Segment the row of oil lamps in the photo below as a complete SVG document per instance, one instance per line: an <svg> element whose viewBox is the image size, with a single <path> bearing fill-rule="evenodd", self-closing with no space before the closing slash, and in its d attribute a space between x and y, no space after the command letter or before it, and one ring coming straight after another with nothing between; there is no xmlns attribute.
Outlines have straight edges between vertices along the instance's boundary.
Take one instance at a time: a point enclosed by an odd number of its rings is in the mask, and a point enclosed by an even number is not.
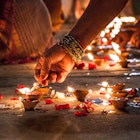
<svg viewBox="0 0 140 140"><path fill-rule="evenodd" d="M125 83L118 83L112 86L109 86L108 82L101 82L103 83L99 84L101 87L99 91L100 94L104 94L107 100L113 104L115 108L124 108L126 105L127 100L128 100L127 96L129 91L123 90L124 86L125 88ZM18 90L20 94L25 94L26 96L26 98L21 100L24 106L25 110L34 110L34 108L40 100L44 95L48 95L48 94L51 90L51 88L45 87L38 87L34 89L35 86L34 85L32 89L30 89L25 87L23 88L19 88ZM73 88L69 87L68 88L68 93L70 93L76 97L78 101L83 102L84 102L86 98L89 93L89 90L83 89L74 90ZM135 93L133 92L134 93L131 92L132 93L131 95Z"/></svg>

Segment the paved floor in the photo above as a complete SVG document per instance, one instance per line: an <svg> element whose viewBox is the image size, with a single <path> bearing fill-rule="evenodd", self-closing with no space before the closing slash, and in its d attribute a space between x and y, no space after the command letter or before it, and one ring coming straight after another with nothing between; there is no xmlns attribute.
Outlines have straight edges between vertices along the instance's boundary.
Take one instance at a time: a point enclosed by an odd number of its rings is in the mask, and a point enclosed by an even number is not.
<svg viewBox="0 0 140 140"><path fill-rule="evenodd" d="M21 96L14 93L18 83L19 84L23 84L27 86L31 87L35 81L33 77L33 70L35 63L29 63L31 64L9 65L0 66L0 94L3 95L3 99L0 100L0 140L86 140L104 140L102 139L111 140L136 140L140 139L140 109L137 108L127 107L123 110L118 110L110 106L106 109L113 111L105 115L101 113L104 108L98 106L94 106L94 111L87 116L78 117L74 116L74 112L73 107L74 104L79 104L81 102L68 100L70 98L62 99L53 99L55 104L63 104L67 103L71 105L71 109L67 110L56 111L54 108L54 104L50 105L44 105L46 111L24 111L21 101L17 100L11 100L11 98ZM73 70L67 78L64 83L60 84L50 84L50 86L57 91L62 92L66 92L68 85L76 89L84 88L85 89L92 89L93 93L93 97L96 96L103 97L99 93L97 96L97 92L100 88L98 84L103 81L107 81L111 85L115 84L119 82L123 82L126 84L126 88L133 88L140 87L139 81L140 77L139 75L130 76L130 74L139 74L139 69L123 69L119 67L118 68L104 69L100 68L95 70ZM5 108L2 106L6 104L8 106L9 104L9 108Z"/></svg>
<svg viewBox="0 0 140 140"><path fill-rule="evenodd" d="M59 140L69 140L73 139L77 140L94 139L117 139L128 140L133 139L138 140L140 137L140 120L140 110L135 108L127 107L126 110L121 111L112 109L113 113L109 113L106 115L101 114L102 108L95 107L95 111L87 116L79 117L74 116L72 107L70 110L55 111L53 107L47 106L45 107L49 109L43 112L33 111L24 111L23 108L18 105L20 101L9 100L13 97L17 97L14 92L17 84L23 84L31 87L34 82L33 75L32 71L34 66L34 63L30 64L14 65L0 66L0 92L4 97L0 101L1 104L6 102L8 104L19 106L19 108L14 107L9 109L0 109L0 127L1 125L0 138L2 140L38 140L42 139ZM118 82L125 82L128 87L139 87L139 76L135 76L129 77L124 75L124 73L130 73L133 71L123 69L118 71L114 70L106 71L94 70L90 71L86 70L74 70L68 77L64 83L60 84L55 84L51 85L56 91L65 92L68 86L74 87L75 89L84 88L92 89L94 95L94 91L99 89L98 83L100 83L103 81L107 81L111 84L114 84ZM62 99L60 103L74 104L70 101L64 100ZM55 103L57 104L57 100Z"/></svg>

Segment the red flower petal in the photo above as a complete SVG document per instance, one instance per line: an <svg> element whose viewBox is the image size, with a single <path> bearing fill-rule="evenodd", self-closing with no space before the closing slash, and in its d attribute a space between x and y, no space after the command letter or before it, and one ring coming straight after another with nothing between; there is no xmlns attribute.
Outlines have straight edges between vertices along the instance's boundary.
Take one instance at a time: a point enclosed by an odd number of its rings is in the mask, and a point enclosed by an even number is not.
<svg viewBox="0 0 140 140"><path fill-rule="evenodd" d="M88 66L88 68L89 70L94 69L96 68L96 64L89 63Z"/></svg>
<svg viewBox="0 0 140 140"><path fill-rule="evenodd" d="M20 100L18 98L12 97L11 100Z"/></svg>
<svg viewBox="0 0 140 140"><path fill-rule="evenodd" d="M61 110L66 109L70 109L70 108L69 104L66 104L62 105L55 105L55 110Z"/></svg>
<svg viewBox="0 0 140 140"><path fill-rule="evenodd" d="M18 89L26 87L23 85L18 84L17 87Z"/></svg>
<svg viewBox="0 0 140 140"><path fill-rule="evenodd" d="M0 99L3 99L3 95L0 94Z"/></svg>
<svg viewBox="0 0 140 140"><path fill-rule="evenodd" d="M89 114L85 111L77 111L73 113L75 114L73 115L78 116L87 116Z"/></svg>
<svg viewBox="0 0 140 140"><path fill-rule="evenodd" d="M46 99L45 102L47 104L52 104L54 102L52 100L48 99Z"/></svg>
<svg viewBox="0 0 140 140"><path fill-rule="evenodd" d="M81 64L77 64L74 66L78 69L83 69L85 67L85 63L79 63Z"/></svg>

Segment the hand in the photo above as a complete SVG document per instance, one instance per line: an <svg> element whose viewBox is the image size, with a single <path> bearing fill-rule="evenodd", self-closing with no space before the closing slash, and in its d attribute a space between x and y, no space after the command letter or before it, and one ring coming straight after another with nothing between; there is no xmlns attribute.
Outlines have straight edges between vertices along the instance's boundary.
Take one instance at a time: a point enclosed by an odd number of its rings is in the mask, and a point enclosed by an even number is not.
<svg viewBox="0 0 140 140"><path fill-rule="evenodd" d="M135 47L139 49L140 49L140 30L138 31L136 31L132 36L130 40L130 44Z"/></svg>
<svg viewBox="0 0 140 140"><path fill-rule="evenodd" d="M111 40L113 41L119 45L122 49L125 48L126 45L129 41L134 31L133 31L127 30L129 31L121 31L115 36L116 37Z"/></svg>
<svg viewBox="0 0 140 140"><path fill-rule="evenodd" d="M48 85L48 82L54 83L55 82L59 82L59 83L63 82L74 66L75 63L74 62L69 54L60 46L56 44L51 48L47 50L44 54L44 56L40 58L36 66L35 67L34 75L35 79L43 85L45 86Z"/></svg>

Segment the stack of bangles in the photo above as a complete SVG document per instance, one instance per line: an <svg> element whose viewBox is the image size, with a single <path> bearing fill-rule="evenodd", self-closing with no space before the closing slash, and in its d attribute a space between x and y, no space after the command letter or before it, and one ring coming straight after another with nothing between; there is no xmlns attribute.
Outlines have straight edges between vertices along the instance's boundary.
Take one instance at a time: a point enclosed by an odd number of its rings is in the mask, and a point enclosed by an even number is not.
<svg viewBox="0 0 140 140"><path fill-rule="evenodd" d="M77 61L81 60L82 56L84 55L84 51L81 44L73 37L70 35L66 34L58 43L58 45L59 45L71 56L74 61L75 62L79 62Z"/></svg>

